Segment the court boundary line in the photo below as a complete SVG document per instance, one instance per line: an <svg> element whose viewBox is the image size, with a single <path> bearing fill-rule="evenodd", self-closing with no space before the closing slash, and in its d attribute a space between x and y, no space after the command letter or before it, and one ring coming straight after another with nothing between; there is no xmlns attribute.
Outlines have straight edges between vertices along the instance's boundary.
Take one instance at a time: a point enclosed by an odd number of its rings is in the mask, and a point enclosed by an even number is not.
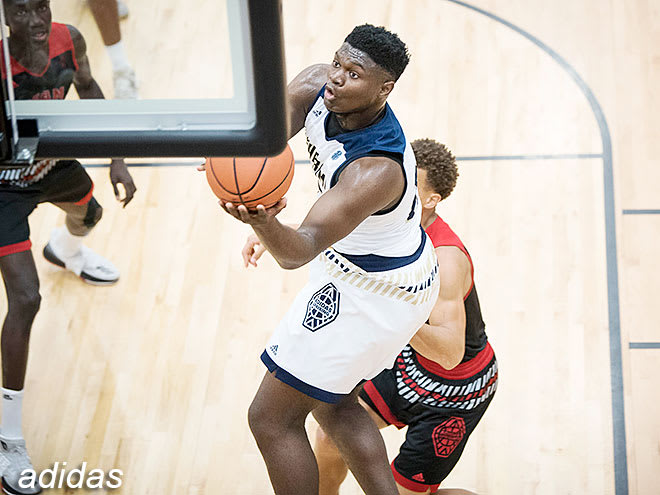
<svg viewBox="0 0 660 495"><path fill-rule="evenodd" d="M460 0L444 0L446 1L470 9L504 25L533 43L551 57L560 67L566 71L588 101L598 125L601 136L602 146L605 230L605 240L609 330L611 390L615 495L628 495L629 489L623 384L622 347L621 339L616 228L613 168L612 148L610 132L603 110L593 92L576 70L558 53L540 40L521 28L492 13Z"/></svg>
<svg viewBox="0 0 660 495"><path fill-rule="evenodd" d="M660 214L660 209L623 209L622 212L623 215L651 215Z"/></svg>
<svg viewBox="0 0 660 495"><path fill-rule="evenodd" d="M632 349L660 349L660 342L629 342L629 348Z"/></svg>

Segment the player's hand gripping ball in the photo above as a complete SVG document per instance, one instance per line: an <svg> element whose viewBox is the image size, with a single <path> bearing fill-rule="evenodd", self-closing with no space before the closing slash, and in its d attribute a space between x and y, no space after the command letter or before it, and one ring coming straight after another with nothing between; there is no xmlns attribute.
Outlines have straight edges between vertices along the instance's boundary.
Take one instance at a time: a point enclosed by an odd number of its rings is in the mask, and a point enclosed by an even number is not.
<svg viewBox="0 0 660 495"><path fill-rule="evenodd" d="M253 210L260 204L267 208L273 206L283 197L290 187L294 173L294 156L288 144L284 151L277 156L269 157L213 157L207 158L205 166L207 180L214 194L225 203L229 202L237 206L241 204L245 205L248 209Z"/></svg>

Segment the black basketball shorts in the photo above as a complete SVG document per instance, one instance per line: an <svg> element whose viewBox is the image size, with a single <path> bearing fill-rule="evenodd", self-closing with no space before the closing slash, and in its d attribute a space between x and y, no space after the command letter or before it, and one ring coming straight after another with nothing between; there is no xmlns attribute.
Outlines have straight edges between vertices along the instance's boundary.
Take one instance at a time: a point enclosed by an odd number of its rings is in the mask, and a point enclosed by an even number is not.
<svg viewBox="0 0 660 495"><path fill-rule="evenodd" d="M83 205L91 201L93 189L93 182L85 170L79 162L74 160L61 160L39 181L24 187L14 185L0 184L0 257L24 251L31 249L30 234L28 218L37 205L44 202L59 203L73 203Z"/></svg>
<svg viewBox="0 0 660 495"><path fill-rule="evenodd" d="M382 372L372 380L365 383L359 396L386 422L400 428L408 427L405 440L392 464L393 474L398 484L412 491L426 492L430 486L432 494L457 463L471 433L479 422L492 399L497 387L498 377L497 362L492 347L488 344L477 356L451 370L447 370L417 354L410 346L406 346L397 359L393 368Z"/></svg>

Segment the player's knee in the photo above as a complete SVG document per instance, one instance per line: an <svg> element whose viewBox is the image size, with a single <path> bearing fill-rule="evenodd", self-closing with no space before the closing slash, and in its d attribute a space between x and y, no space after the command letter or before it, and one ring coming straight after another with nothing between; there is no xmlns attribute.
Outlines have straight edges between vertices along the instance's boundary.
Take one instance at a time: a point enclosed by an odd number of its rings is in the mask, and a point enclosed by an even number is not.
<svg viewBox="0 0 660 495"><path fill-rule="evenodd" d="M9 312L18 318L31 321L35 317L39 310L41 302L41 296L39 292L38 286L32 286L23 288L12 293L8 294L8 300Z"/></svg>
<svg viewBox="0 0 660 495"><path fill-rule="evenodd" d="M89 229L93 228L102 218L103 210L102 206L100 205L94 197L92 197L88 204L87 208L87 212L83 221L84 225Z"/></svg>
<svg viewBox="0 0 660 495"><path fill-rule="evenodd" d="M262 402L255 398L248 409L248 424L253 435L258 442L267 440L269 433L273 435L274 425L270 424L273 418L267 411Z"/></svg>

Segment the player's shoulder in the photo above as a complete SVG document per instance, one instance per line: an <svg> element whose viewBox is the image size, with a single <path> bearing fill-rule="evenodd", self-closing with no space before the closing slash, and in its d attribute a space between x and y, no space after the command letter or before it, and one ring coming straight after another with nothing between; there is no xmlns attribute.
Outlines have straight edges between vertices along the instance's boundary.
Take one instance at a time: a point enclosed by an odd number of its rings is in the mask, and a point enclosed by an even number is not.
<svg viewBox="0 0 660 495"><path fill-rule="evenodd" d="M448 286L454 285L461 289L467 280L471 278L472 268L470 261L466 253L459 246L446 245L435 247L435 251L438 261L438 276L442 283Z"/></svg>
<svg viewBox="0 0 660 495"><path fill-rule="evenodd" d="M467 255L461 247L454 245L441 245L434 248L439 263L445 262L446 264L461 268L465 268L469 270L471 266Z"/></svg>
<svg viewBox="0 0 660 495"><path fill-rule="evenodd" d="M84 43L84 38L82 34L78 28L70 24L52 23L52 35L55 34L60 35L68 34L72 41L73 41L74 45L80 43Z"/></svg>
<svg viewBox="0 0 660 495"><path fill-rule="evenodd" d="M288 90L289 98L294 100L297 104L301 104L307 107L311 106L323 85L327 82L328 74L330 68L330 64L314 64L302 70L288 85Z"/></svg>

